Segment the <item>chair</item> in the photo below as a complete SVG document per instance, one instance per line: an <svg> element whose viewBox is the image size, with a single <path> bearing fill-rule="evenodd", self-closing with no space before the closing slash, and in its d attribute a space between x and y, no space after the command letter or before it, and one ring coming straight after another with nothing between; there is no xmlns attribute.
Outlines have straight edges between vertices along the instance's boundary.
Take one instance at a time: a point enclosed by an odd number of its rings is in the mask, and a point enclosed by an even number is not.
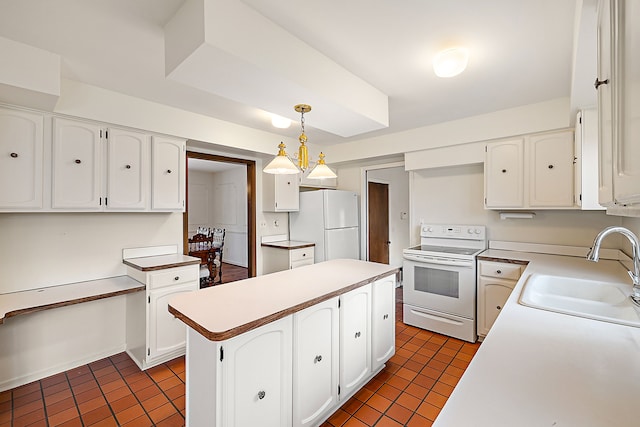
<svg viewBox="0 0 640 427"><path fill-rule="evenodd" d="M216 275L213 276L214 280L213 284L222 284L222 263L223 251L226 229L214 228L212 231L211 236L213 240L213 247L217 249L216 254L213 260L217 271L218 280L216 283L215 279Z"/></svg>
<svg viewBox="0 0 640 427"><path fill-rule="evenodd" d="M201 259L200 280L200 288L211 286L214 282L216 266L215 260L218 249L214 241L213 235L207 235L199 233L188 239L189 255L200 258Z"/></svg>

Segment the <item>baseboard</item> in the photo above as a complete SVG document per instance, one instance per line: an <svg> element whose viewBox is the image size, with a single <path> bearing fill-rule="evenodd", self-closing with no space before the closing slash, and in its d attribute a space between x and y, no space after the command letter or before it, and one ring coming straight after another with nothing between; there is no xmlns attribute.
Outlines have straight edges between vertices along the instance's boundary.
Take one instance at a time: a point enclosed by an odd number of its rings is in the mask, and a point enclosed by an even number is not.
<svg viewBox="0 0 640 427"><path fill-rule="evenodd" d="M121 346L90 355L83 358L70 361L32 373L0 382L0 392L3 391L12 389L35 381L43 379L56 374L82 366L125 351L125 347L123 343Z"/></svg>

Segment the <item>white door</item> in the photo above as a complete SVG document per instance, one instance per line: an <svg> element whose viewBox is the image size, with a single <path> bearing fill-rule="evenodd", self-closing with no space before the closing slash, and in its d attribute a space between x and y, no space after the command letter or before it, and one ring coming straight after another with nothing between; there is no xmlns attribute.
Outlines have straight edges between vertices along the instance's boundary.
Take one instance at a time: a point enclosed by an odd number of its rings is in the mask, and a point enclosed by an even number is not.
<svg viewBox="0 0 640 427"><path fill-rule="evenodd" d="M149 307L149 349L147 355L152 358L177 350L184 348L186 340L186 325L172 314L168 310L168 302L176 295L193 291L198 289L198 282L191 282L182 285L174 286L150 292Z"/></svg>
<svg viewBox="0 0 640 427"><path fill-rule="evenodd" d="M149 174L150 152L149 137L142 133L110 128L108 132L107 155L107 195L106 208L111 209L143 210L148 207L149 189Z"/></svg>
<svg viewBox="0 0 640 427"><path fill-rule="evenodd" d="M43 159L43 115L16 111L0 108L0 208L6 209L19 208L41 208L43 183L42 179Z"/></svg>
<svg viewBox="0 0 640 427"><path fill-rule="evenodd" d="M222 427L289 427L292 421L291 395L292 385L292 316L288 316L231 339L223 343L223 361L222 399L223 413Z"/></svg>
<svg viewBox="0 0 640 427"><path fill-rule="evenodd" d="M327 410L335 405L338 400L339 322L338 296L313 306L294 314L293 401L293 426L312 426L317 425L318 420Z"/></svg>
<svg viewBox="0 0 640 427"><path fill-rule="evenodd" d="M54 128L52 153L53 159L53 177L52 208L61 208L87 210L101 210L102 170L101 165L102 155L101 132L100 126L66 119L54 118L52 123Z"/></svg>
<svg viewBox="0 0 640 427"><path fill-rule="evenodd" d="M329 229L325 230L324 260L339 259L345 258L350 259L359 259L359 238L358 227L351 227L353 228L333 229Z"/></svg>
<svg viewBox="0 0 640 427"><path fill-rule="evenodd" d="M395 354L395 276L389 276L373 283L372 288L372 330L371 334L372 340L372 372L380 367Z"/></svg>
<svg viewBox="0 0 640 427"><path fill-rule="evenodd" d="M343 228L352 227L357 227L359 223L358 218L358 201L357 194L349 191L329 190L324 190L324 197L325 229Z"/></svg>
<svg viewBox="0 0 640 427"><path fill-rule="evenodd" d="M371 283L346 293L340 296L341 303L340 314L340 397L348 396L359 387L371 371L371 339L370 335L371 321L370 305L371 301Z"/></svg>
<svg viewBox="0 0 640 427"><path fill-rule="evenodd" d="M184 211L186 169L185 150L186 144L184 140L154 136L152 142L152 209L157 210L171 210Z"/></svg>

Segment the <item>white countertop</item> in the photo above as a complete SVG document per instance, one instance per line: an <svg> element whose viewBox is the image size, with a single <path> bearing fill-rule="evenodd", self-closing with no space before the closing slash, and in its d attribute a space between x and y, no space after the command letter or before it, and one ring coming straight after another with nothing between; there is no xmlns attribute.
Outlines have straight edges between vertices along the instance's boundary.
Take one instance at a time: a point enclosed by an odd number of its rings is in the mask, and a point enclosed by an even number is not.
<svg viewBox="0 0 640 427"><path fill-rule="evenodd" d="M301 241L283 240L281 241L262 242L261 245L263 247L269 247L287 250L291 250L310 247L314 247L316 243Z"/></svg>
<svg viewBox="0 0 640 427"><path fill-rule="evenodd" d="M320 263L215 286L176 296L169 301L169 311L210 340L223 340L282 317L358 286L368 283L376 278L395 273L399 269L388 265L350 259L339 259Z"/></svg>
<svg viewBox="0 0 640 427"><path fill-rule="evenodd" d="M170 254L166 255L150 256L132 258L126 258L122 260L124 264L141 271L151 271L189 265L200 264L200 258L181 254Z"/></svg>
<svg viewBox="0 0 640 427"><path fill-rule="evenodd" d="M616 427L640 425L640 418L636 412L640 395L640 329L556 313L523 306L517 302L524 284L530 275L538 273L623 283L632 285L625 269L618 261L602 260L597 263L588 262L584 258L495 250L488 250L480 255L492 258L514 259L530 261L507 303L435 422L436 427L529 426Z"/></svg>

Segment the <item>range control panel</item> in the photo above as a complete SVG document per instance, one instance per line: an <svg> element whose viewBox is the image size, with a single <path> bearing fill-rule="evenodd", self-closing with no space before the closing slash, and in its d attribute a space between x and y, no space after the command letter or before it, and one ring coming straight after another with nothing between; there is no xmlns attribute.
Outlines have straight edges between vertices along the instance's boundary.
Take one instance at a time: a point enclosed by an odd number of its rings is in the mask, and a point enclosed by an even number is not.
<svg viewBox="0 0 640 427"><path fill-rule="evenodd" d="M474 240L485 240L486 236L486 227L481 225L437 225L421 224L421 237L444 238Z"/></svg>

